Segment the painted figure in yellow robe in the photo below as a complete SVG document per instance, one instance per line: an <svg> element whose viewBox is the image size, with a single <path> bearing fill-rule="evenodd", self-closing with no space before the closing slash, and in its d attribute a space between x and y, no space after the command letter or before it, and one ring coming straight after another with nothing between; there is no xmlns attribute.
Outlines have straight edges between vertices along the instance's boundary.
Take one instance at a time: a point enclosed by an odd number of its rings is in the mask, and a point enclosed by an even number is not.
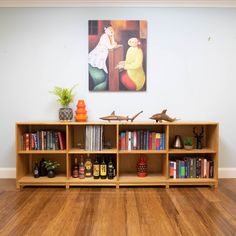
<svg viewBox="0 0 236 236"><path fill-rule="evenodd" d="M143 53L141 48L140 45L141 44L137 38L130 38L128 41L129 48L127 51L125 61L123 61L119 62L116 68L120 69L124 69L124 70L121 75L121 83L129 90L138 91L142 89L145 83L145 74L143 68Z"/></svg>

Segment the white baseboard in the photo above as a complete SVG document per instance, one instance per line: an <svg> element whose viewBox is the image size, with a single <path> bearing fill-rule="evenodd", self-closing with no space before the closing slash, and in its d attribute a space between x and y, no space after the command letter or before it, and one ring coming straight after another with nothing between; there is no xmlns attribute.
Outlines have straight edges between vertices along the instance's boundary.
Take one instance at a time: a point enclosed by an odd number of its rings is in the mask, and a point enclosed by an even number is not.
<svg viewBox="0 0 236 236"><path fill-rule="evenodd" d="M1 179L16 178L16 168L0 168L0 177Z"/></svg>
<svg viewBox="0 0 236 236"><path fill-rule="evenodd" d="M236 178L236 168L219 168L219 172L218 174L219 178Z"/></svg>
<svg viewBox="0 0 236 236"><path fill-rule="evenodd" d="M219 168L219 178L236 178L236 168ZM6 178L6 179L9 178L16 178L16 169L14 168L0 168L0 177L1 179Z"/></svg>

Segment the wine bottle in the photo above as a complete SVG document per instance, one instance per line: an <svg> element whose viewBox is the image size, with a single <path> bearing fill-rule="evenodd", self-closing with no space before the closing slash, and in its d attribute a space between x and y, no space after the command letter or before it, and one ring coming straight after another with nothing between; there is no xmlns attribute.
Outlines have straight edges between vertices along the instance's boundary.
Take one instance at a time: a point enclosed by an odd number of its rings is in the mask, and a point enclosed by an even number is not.
<svg viewBox="0 0 236 236"><path fill-rule="evenodd" d="M100 165L100 173L101 179L106 179L107 175L107 167L106 163L104 159L104 158L103 156L102 161Z"/></svg>
<svg viewBox="0 0 236 236"><path fill-rule="evenodd" d="M95 160L93 164L93 175L94 179L99 179L99 162L97 157L96 155Z"/></svg>
<svg viewBox="0 0 236 236"><path fill-rule="evenodd" d="M75 158L74 166L72 172L72 177L77 178L79 177L79 171L78 167L77 158Z"/></svg>
<svg viewBox="0 0 236 236"><path fill-rule="evenodd" d="M108 172L107 170L108 174L106 175L108 175L108 179L113 179L114 177L114 167L111 156L108 163Z"/></svg>
<svg viewBox="0 0 236 236"><path fill-rule="evenodd" d="M47 172L44 161L46 160L43 158L42 158L39 164L39 175L42 176L46 176L47 174Z"/></svg>
<svg viewBox="0 0 236 236"><path fill-rule="evenodd" d="M39 174L39 166L37 161L36 160L33 172L34 178L39 178L40 177Z"/></svg>
<svg viewBox="0 0 236 236"><path fill-rule="evenodd" d="M87 157L85 161L85 177L92 177L92 162L90 157L88 153L87 156Z"/></svg>
<svg viewBox="0 0 236 236"><path fill-rule="evenodd" d="M84 179L85 177L85 169L83 157L82 155L80 159L79 172L79 177L80 179Z"/></svg>

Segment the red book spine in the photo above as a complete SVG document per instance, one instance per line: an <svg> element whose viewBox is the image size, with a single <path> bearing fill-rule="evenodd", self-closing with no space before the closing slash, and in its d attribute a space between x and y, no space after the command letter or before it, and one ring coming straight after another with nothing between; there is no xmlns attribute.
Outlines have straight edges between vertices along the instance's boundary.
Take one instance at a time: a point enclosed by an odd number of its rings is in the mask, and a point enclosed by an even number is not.
<svg viewBox="0 0 236 236"><path fill-rule="evenodd" d="M63 133L62 132L58 132L58 136L59 142L60 150L64 150L66 149L65 145L66 147L65 142L65 137Z"/></svg>

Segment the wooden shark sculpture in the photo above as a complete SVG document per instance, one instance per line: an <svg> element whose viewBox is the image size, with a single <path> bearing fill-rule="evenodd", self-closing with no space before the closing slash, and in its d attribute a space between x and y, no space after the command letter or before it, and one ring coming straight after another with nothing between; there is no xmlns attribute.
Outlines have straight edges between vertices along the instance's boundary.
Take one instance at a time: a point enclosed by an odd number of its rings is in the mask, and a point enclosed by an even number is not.
<svg viewBox="0 0 236 236"><path fill-rule="evenodd" d="M170 117L166 114L167 110L166 108L165 110L164 110L160 113L155 114L151 117L149 118L155 120L157 121L155 122L160 122L160 123L164 120L169 122L173 122L177 120L176 118L172 118Z"/></svg>
<svg viewBox="0 0 236 236"><path fill-rule="evenodd" d="M129 121L129 119L132 123L133 121L137 116L143 112L144 111L141 111L135 115L131 118L130 118L127 116L121 116L115 115L115 111L114 110L111 114L111 115L103 117L102 117L99 119L110 121L108 122L113 121L123 121L121 120Z"/></svg>

